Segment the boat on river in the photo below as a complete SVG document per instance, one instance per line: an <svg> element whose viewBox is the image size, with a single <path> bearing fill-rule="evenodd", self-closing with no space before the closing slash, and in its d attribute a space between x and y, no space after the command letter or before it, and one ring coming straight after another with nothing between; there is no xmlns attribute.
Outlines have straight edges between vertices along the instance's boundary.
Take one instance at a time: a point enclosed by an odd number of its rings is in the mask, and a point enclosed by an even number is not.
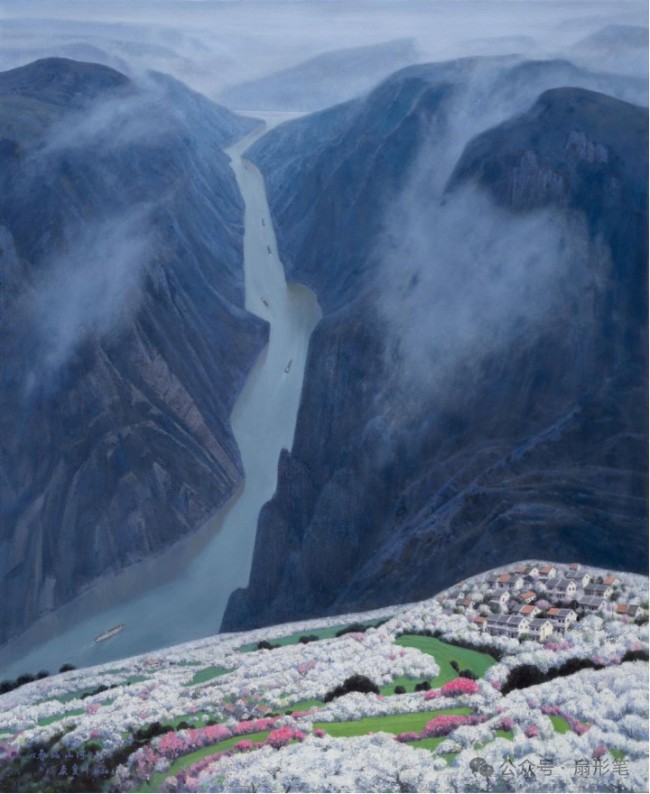
<svg viewBox="0 0 650 794"><path fill-rule="evenodd" d="M95 643L99 643L107 640L124 630L124 624L119 624L101 633L95 637Z"/></svg>

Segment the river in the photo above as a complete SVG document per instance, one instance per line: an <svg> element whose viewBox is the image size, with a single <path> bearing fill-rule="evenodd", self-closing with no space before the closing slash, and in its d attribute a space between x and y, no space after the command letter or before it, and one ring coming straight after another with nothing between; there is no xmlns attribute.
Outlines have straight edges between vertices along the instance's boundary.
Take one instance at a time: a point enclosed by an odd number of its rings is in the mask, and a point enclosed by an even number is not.
<svg viewBox="0 0 650 794"><path fill-rule="evenodd" d="M270 322L270 341L258 358L237 401L230 420L241 454L245 475L244 487L225 509L198 531L208 538L199 553L194 553L181 571L173 562L183 558L182 550L145 561L114 580L97 584L97 591L104 589L100 600L92 590L0 650L8 664L1 665L3 678L47 668L53 673L64 661L80 666L98 664L217 633L231 591L248 583L259 511L275 492L280 451L292 446L310 336L321 315L315 296L304 285L287 285L279 256L262 175L242 154L266 129L259 129L227 150L245 205L244 260L246 310ZM149 589L108 608L97 609L97 603L112 603L121 587L138 590L136 579L153 583ZM110 627L124 623L124 630L104 642L94 643L94 637ZM45 632L51 639L41 640Z"/></svg>

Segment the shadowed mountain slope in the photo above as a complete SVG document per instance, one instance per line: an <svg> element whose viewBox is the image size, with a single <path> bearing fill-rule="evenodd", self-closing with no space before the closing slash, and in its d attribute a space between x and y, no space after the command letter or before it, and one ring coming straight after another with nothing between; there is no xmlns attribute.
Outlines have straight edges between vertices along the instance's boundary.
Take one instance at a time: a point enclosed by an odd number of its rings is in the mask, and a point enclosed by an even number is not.
<svg viewBox="0 0 650 794"><path fill-rule="evenodd" d="M0 75L0 277L2 281L1 335L4 364L1 378L0 483L0 601L13 607L1 611L0 641L15 635L43 614L65 603L105 573L115 572L190 533L227 501L244 478L228 418L246 375L267 337L267 325L245 312L242 264L243 205L222 147L248 132L256 122L239 118L163 75L149 75L140 86L108 67L49 58Z"/></svg>
<svg viewBox="0 0 650 794"><path fill-rule="evenodd" d="M291 275L315 288L326 315L313 335L294 448L281 459L277 494L262 510L250 586L233 594L222 627L227 630L420 598L481 569L536 554L644 571L647 565L646 346L647 290L647 113L643 109L585 88L553 88L569 76L591 89L601 80L562 63L524 64L477 60L405 69L378 87L368 98L280 127L256 144L252 154L266 175L282 253Z"/></svg>

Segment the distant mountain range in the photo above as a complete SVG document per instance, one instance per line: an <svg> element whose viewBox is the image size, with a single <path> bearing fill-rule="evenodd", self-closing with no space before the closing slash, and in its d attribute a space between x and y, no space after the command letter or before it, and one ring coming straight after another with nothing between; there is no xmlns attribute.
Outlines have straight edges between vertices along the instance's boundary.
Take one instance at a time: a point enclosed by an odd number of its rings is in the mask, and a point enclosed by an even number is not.
<svg viewBox="0 0 650 794"><path fill-rule="evenodd" d="M387 42L348 49L339 49L324 53L295 66L264 77L224 89L217 98L232 109L295 111L312 112L364 94L391 73L417 61L417 53L412 39L396 39Z"/></svg>

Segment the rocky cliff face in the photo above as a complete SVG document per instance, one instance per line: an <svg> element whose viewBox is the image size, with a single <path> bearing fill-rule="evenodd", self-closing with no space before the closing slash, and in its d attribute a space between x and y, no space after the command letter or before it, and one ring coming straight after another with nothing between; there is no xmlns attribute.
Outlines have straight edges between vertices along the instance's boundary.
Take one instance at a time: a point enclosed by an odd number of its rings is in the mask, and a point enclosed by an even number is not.
<svg viewBox="0 0 650 794"><path fill-rule="evenodd" d="M283 258L291 276L315 288L326 315L313 335L294 448L280 460L278 491L261 513L250 585L232 595L222 628L231 629L422 598L474 572L533 555L641 570L647 566L646 424L647 206L647 118L644 110L601 93L575 88L544 91L568 78L593 88L599 80L563 64L514 64L501 60L486 71L475 61L404 70L365 99L276 129L257 144L252 154L266 175ZM459 113L468 110L494 126L456 150ZM526 113L519 106L531 90Z"/></svg>
<svg viewBox="0 0 650 794"><path fill-rule="evenodd" d="M50 58L0 75L0 275L2 279L1 335L4 364L1 378L0 481L0 601L13 607L1 611L0 641L15 635L42 614L66 602L103 573L118 570L189 533L227 501L244 478L228 418L247 373L267 337L267 326L244 311L242 256L243 205L222 147L254 127L162 75L151 74L141 86L107 67Z"/></svg>

